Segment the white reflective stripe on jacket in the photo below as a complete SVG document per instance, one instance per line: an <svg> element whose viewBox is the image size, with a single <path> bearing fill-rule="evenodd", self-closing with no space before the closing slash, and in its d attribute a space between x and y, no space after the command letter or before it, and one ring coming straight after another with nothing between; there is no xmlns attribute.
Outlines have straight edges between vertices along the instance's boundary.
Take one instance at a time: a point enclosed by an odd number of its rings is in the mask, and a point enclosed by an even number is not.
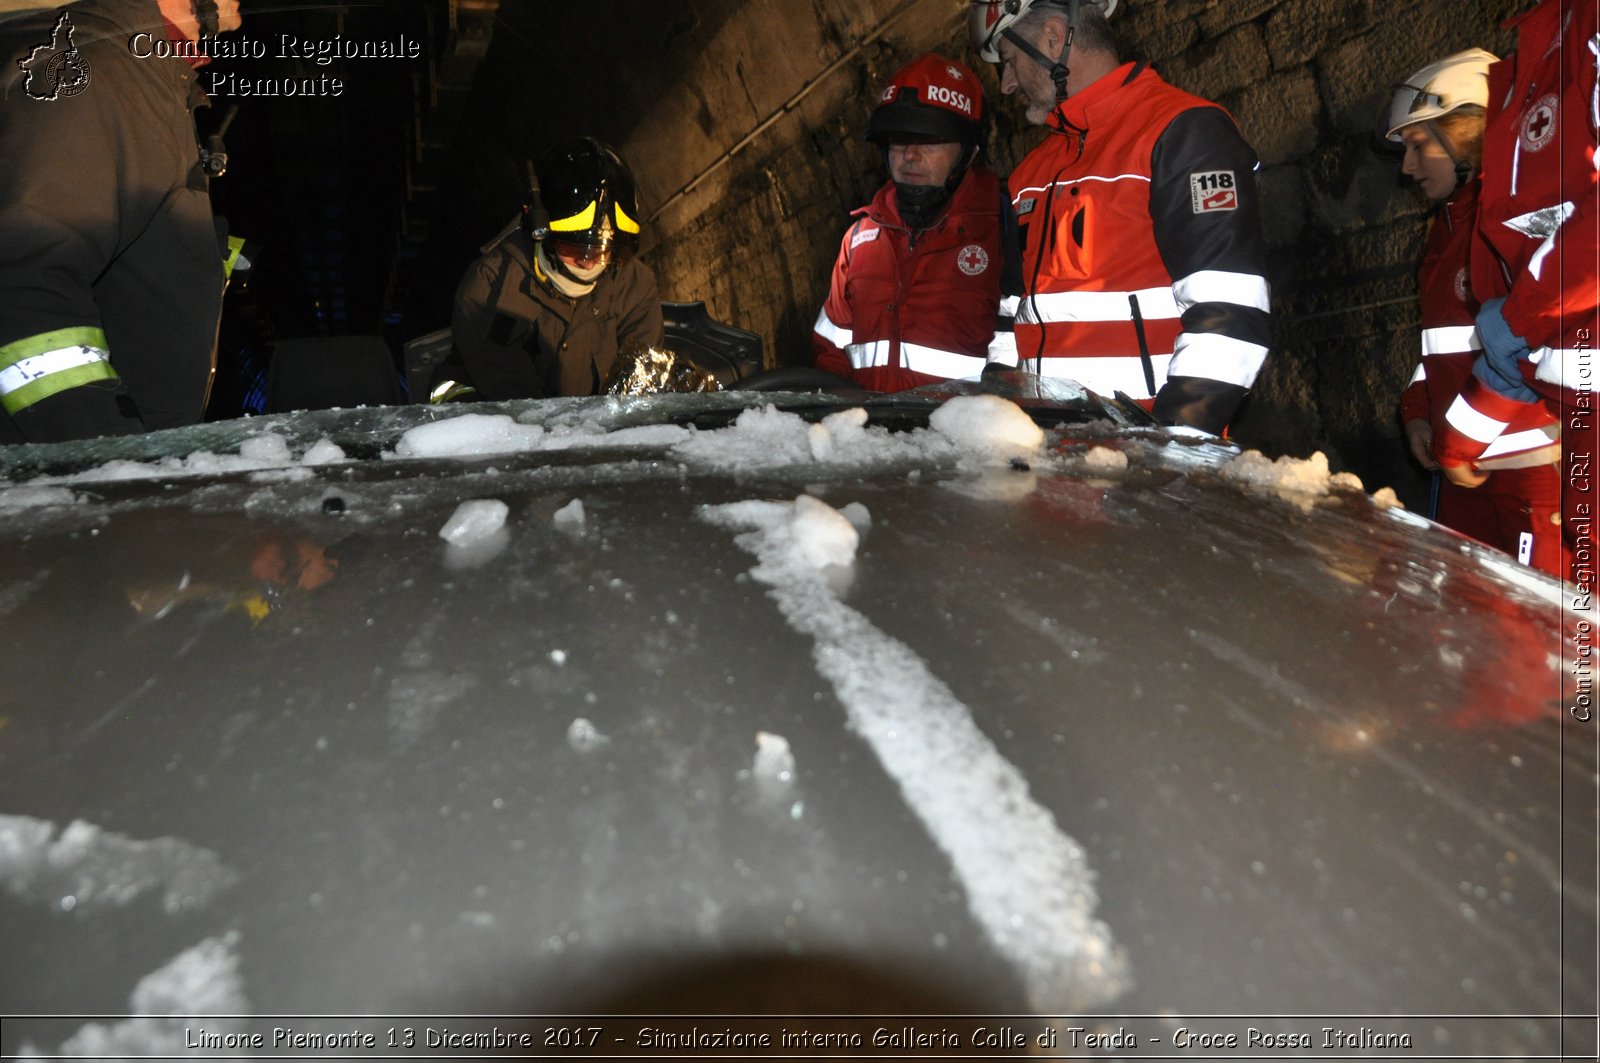
<svg viewBox="0 0 1600 1063"><path fill-rule="evenodd" d="M92 366L98 371L93 374L96 378L112 379L116 376L110 365L108 352L100 348L86 345L74 345L21 358L0 370L0 397L11 395L48 378ZM74 374L75 378L84 374Z"/></svg>
<svg viewBox="0 0 1600 1063"><path fill-rule="evenodd" d="M1129 295L1137 296L1142 319L1177 319L1181 314L1172 287L1147 288L1136 292L1114 291L1077 291L1042 293L1021 297L1015 320L1024 324L1041 324L1059 322L1098 322L1133 321Z"/></svg>
<svg viewBox="0 0 1600 1063"><path fill-rule="evenodd" d="M1181 310L1202 303L1226 303L1253 308L1265 312L1270 312L1270 287L1264 277L1253 274L1215 270L1201 270L1174 281L1172 288L1175 299ZM1141 313L1144 300L1141 294Z"/></svg>
<svg viewBox="0 0 1600 1063"><path fill-rule="evenodd" d="M1423 357L1460 353L1481 350L1481 345L1475 325L1459 325L1421 329L1421 353Z"/></svg>
<svg viewBox="0 0 1600 1063"><path fill-rule="evenodd" d="M984 357L967 355L922 345L902 342L899 346L901 366L915 372L950 379L979 375L987 361ZM891 341L881 340L873 342L849 345L846 350L853 368L860 369L889 366L891 356Z"/></svg>
<svg viewBox="0 0 1600 1063"><path fill-rule="evenodd" d="M1480 443L1490 443L1499 437L1506 427L1508 422L1495 419L1483 413L1471 405L1464 396L1458 395L1446 412L1446 421L1454 429L1470 439Z"/></svg>
<svg viewBox="0 0 1600 1063"><path fill-rule="evenodd" d="M1247 388L1251 386L1267 355L1268 348L1217 333L1183 332L1178 337L1175 351L1165 372L1156 372L1158 387L1167 375L1203 377L1241 386Z"/></svg>
<svg viewBox="0 0 1600 1063"><path fill-rule="evenodd" d="M1565 349L1540 348L1531 354L1530 358L1537 366L1535 373L1537 379L1569 390L1594 392L1600 384L1600 374L1597 370L1596 355L1592 348Z"/></svg>
<svg viewBox="0 0 1600 1063"><path fill-rule="evenodd" d="M1530 429L1504 433L1495 438L1483 452L1482 459L1489 459L1511 454L1543 448L1560 441L1559 425L1551 424L1542 429Z"/></svg>
<svg viewBox="0 0 1600 1063"><path fill-rule="evenodd" d="M852 330L839 326L830 319L825 308L820 311L813 330L824 339L841 349L847 347L852 341L853 337Z"/></svg>

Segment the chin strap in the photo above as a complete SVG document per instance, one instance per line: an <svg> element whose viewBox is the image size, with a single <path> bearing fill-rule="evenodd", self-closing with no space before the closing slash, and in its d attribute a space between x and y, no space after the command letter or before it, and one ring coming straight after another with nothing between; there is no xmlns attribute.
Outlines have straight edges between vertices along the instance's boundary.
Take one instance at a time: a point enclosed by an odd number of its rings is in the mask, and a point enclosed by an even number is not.
<svg viewBox="0 0 1600 1063"><path fill-rule="evenodd" d="M1459 156L1449 138L1444 133L1435 120L1429 119L1425 124L1429 133L1445 153L1453 165L1455 183L1450 192L1451 197L1463 187L1470 182L1474 168L1464 159Z"/></svg>
<svg viewBox="0 0 1600 1063"><path fill-rule="evenodd" d="M571 299L578 299L592 292L598 279L598 275L587 282L571 274L557 256L548 256L542 241L535 244L534 266L536 279L545 286Z"/></svg>
<svg viewBox="0 0 1600 1063"><path fill-rule="evenodd" d="M1061 110L1061 104L1068 98L1067 83L1070 73L1068 62L1078 20L1080 0L1066 0L1067 35L1059 57L1054 60L1048 58L1032 44L1010 27L1002 31L1002 36L1046 71L1055 87L1056 105L1052 115L1057 121L1050 131L1065 135L1076 131Z"/></svg>

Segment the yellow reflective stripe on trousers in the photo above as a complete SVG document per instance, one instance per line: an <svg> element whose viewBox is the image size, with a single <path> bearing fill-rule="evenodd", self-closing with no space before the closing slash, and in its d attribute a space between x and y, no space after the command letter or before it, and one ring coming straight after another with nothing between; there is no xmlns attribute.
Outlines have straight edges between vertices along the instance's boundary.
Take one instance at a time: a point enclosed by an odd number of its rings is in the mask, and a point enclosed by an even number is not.
<svg viewBox="0 0 1600 1063"><path fill-rule="evenodd" d="M93 327L75 327L27 337L0 348L0 404L11 416L50 396L70 388L101 381L118 379L110 363L104 331Z"/></svg>

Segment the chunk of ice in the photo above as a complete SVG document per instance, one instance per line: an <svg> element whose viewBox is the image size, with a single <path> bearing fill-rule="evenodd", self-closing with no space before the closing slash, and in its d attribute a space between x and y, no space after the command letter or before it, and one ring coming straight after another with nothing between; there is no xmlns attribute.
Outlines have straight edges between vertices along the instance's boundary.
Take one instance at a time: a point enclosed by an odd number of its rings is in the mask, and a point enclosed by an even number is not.
<svg viewBox="0 0 1600 1063"><path fill-rule="evenodd" d="M840 508L839 512L845 517L856 530L859 535L864 536L871 527L871 516L867 507L859 502L852 502Z"/></svg>
<svg viewBox="0 0 1600 1063"><path fill-rule="evenodd" d="M337 463L345 461L347 456L344 450L327 438L323 438L309 448L302 457L301 464L308 466L314 466Z"/></svg>
<svg viewBox="0 0 1600 1063"><path fill-rule="evenodd" d="M240 457L256 461L275 464L289 464L293 461L286 438L277 434L267 434L262 436L248 439L242 442L239 449Z"/></svg>
<svg viewBox="0 0 1600 1063"><path fill-rule="evenodd" d="M539 425L520 425L507 415L465 414L417 427L405 432L395 446L395 455L406 458L480 456L536 450L546 430Z"/></svg>
<svg viewBox="0 0 1600 1063"><path fill-rule="evenodd" d="M592 722L585 718L580 717L574 719L567 729L567 742L572 749L582 754L602 748L610 743L611 739L599 731Z"/></svg>
<svg viewBox="0 0 1600 1063"><path fill-rule="evenodd" d="M788 785L794 780L795 760L787 739L780 735L758 730L756 737L757 750L752 767L753 776L761 783Z"/></svg>
<svg viewBox="0 0 1600 1063"><path fill-rule="evenodd" d="M796 498L791 519L791 527L796 557L817 570L830 565L852 566L860 537L859 532L847 517L827 504L809 495L802 495Z"/></svg>
<svg viewBox="0 0 1600 1063"><path fill-rule="evenodd" d="M0 885L13 895L63 911L81 911L104 907L120 907L147 893L159 894L164 911L172 915L204 905L238 880L237 873L225 867L214 853L168 836L147 841L105 831L83 820L74 820L57 834L53 822L22 816L0 815Z"/></svg>
<svg viewBox="0 0 1600 1063"><path fill-rule="evenodd" d="M938 433L950 439L963 448L987 460L1006 462L1015 457L1027 457L1041 451L1045 440L1044 431L1017 405L997 395L953 396L931 414L929 424Z"/></svg>
<svg viewBox="0 0 1600 1063"><path fill-rule="evenodd" d="M574 499L556 512L551 519L556 529L570 535L580 535L585 531L586 519L585 508L581 499Z"/></svg>
<svg viewBox="0 0 1600 1063"><path fill-rule="evenodd" d="M1127 470L1129 462L1126 454L1122 451L1100 446L1094 446L1083 457L1084 464L1090 469L1105 472L1121 472Z"/></svg>
<svg viewBox="0 0 1600 1063"><path fill-rule="evenodd" d="M467 547L492 537L504 527L509 511L507 504L497 499L479 499L462 502L439 531L439 536L454 547Z"/></svg>
<svg viewBox="0 0 1600 1063"><path fill-rule="evenodd" d="M173 1046L189 1035L196 1016L210 1016L204 1025L207 1033L231 1036L243 1034L251 1007L244 993L237 951L240 936L237 930L205 939L139 980L130 997L130 1013L136 1017L113 1023L92 1022L82 1026L62 1043L57 1051L46 1055L30 1042L23 1042L20 1058L74 1058L129 1059L169 1057Z"/></svg>

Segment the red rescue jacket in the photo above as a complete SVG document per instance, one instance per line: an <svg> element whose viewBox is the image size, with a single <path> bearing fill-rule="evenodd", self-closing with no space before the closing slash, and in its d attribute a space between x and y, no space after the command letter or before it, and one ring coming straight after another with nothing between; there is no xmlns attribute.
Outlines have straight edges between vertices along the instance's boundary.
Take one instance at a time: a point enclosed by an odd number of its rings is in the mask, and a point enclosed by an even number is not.
<svg viewBox="0 0 1600 1063"><path fill-rule="evenodd" d="M1421 357L1415 373L1400 402L1402 421L1429 420L1436 436L1446 429L1446 411L1470 379L1473 364L1481 349L1474 322L1481 303L1471 288L1470 271L1474 245L1478 239L1476 224L1480 185L1476 179L1437 208L1417 277L1420 300ZM1538 404L1520 411L1510 427L1483 454L1484 459L1495 459L1548 447L1559 435L1554 418ZM1486 245L1477 249L1480 256L1487 253Z"/></svg>
<svg viewBox="0 0 1600 1063"><path fill-rule="evenodd" d="M1539 359L1536 376L1541 381L1560 385L1577 349L1593 351L1597 310L1600 306L1600 238L1600 186L1596 154L1600 101L1596 95L1600 48L1600 15L1592 0L1549 0L1509 23L1519 33L1516 53L1490 69L1490 113L1485 135L1484 185L1479 223L1482 236L1495 253L1474 262L1474 285L1482 295L1505 294L1505 321L1537 351L1549 347L1549 355Z"/></svg>
<svg viewBox="0 0 1600 1063"><path fill-rule="evenodd" d="M1170 413L1165 399L1154 403L1159 416L1220 432L1260 369L1269 347L1269 297L1254 175L1256 157L1224 109L1167 84L1145 65L1125 64L1064 101L1059 110L1066 135L1052 135L1025 158L1009 179L1021 233L1023 296L1016 310L1016 351L1021 365L1046 375L1069 377L1106 396L1118 391L1150 404L1174 378L1188 378L1187 394ZM1149 380L1140 346L1149 354Z"/></svg>
<svg viewBox="0 0 1600 1063"><path fill-rule="evenodd" d="M996 328L1002 266L999 184L994 173L974 164L956 190L943 217L914 238L898 212L895 184L887 182L869 205L853 213L858 219L844 234L827 299L817 319L812 339L816 367L850 377L871 390L894 391L982 373Z"/></svg>
<svg viewBox="0 0 1600 1063"><path fill-rule="evenodd" d="M1478 230L1490 253L1473 256L1473 287L1482 298L1505 295L1504 320L1533 350L1521 368L1530 385L1562 419L1568 452L1593 455L1595 447L1574 437L1595 435L1594 389L1600 382L1600 363L1593 351L1600 322L1600 180L1596 170L1600 113L1600 14L1593 0L1548 0L1507 24L1518 30L1516 53L1491 67ZM1475 460L1529 404L1495 391L1474 376L1448 413L1448 433L1435 444L1442 462L1457 466Z"/></svg>

